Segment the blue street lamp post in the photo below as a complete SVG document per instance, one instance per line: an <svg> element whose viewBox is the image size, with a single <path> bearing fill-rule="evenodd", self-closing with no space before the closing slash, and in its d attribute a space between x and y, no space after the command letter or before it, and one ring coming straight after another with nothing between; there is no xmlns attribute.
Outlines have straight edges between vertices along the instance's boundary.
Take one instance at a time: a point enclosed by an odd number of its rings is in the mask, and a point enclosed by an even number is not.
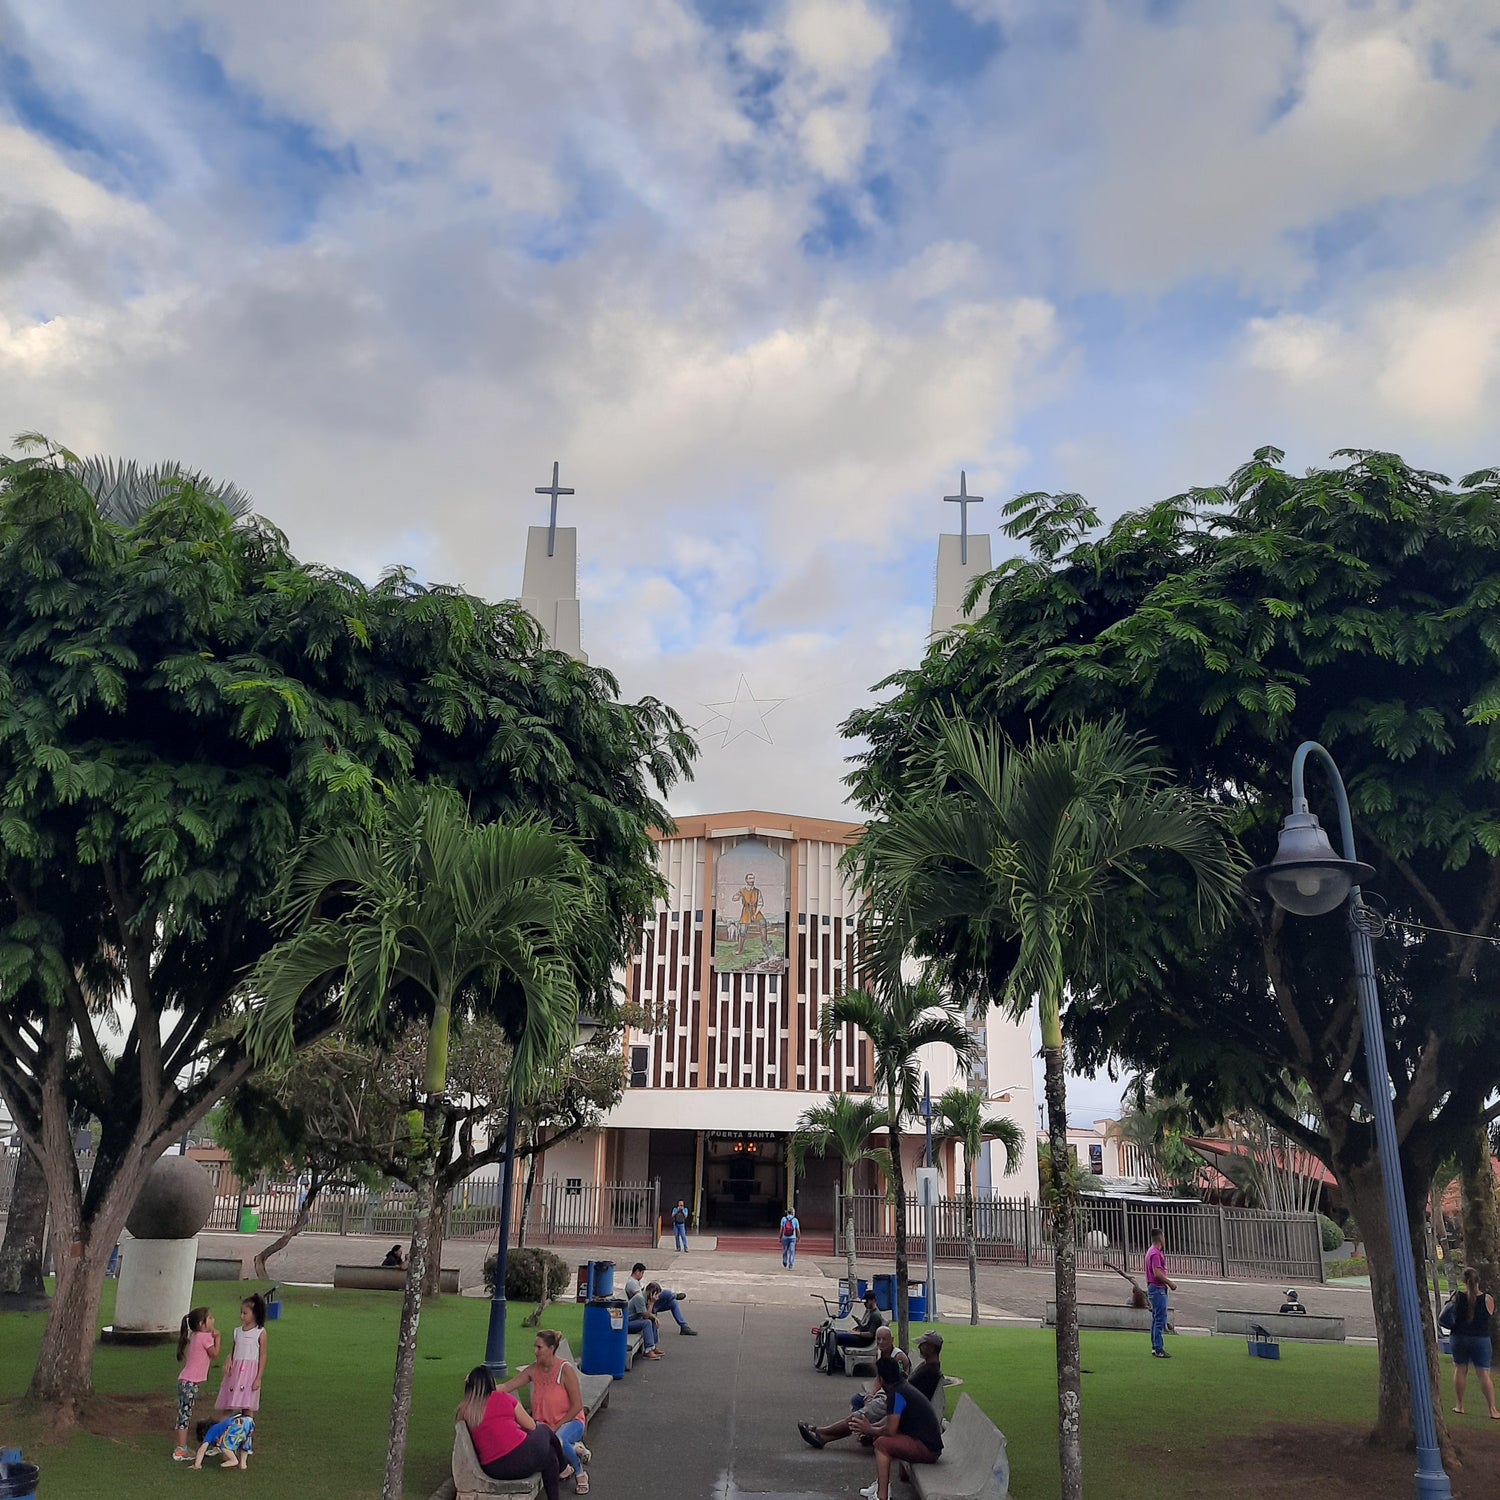
<svg viewBox="0 0 1500 1500"><path fill-rule="evenodd" d="M512 1097L507 1104L506 1137L501 1169L501 1198L494 1285L492 1293L484 1363L498 1383L509 1377L505 1352L508 1306L505 1288L514 1194L514 1165L517 1117L515 1101ZM600 1023L593 1016L581 1015L576 1019L578 1045L585 1045L598 1029Z"/></svg>
<svg viewBox="0 0 1500 1500"><path fill-rule="evenodd" d="M1452 1492L1437 1442L1425 1341L1392 1105L1392 1093L1370 934L1380 930L1380 917L1363 904L1359 882L1375 872L1357 859L1348 796L1336 763L1325 748L1310 740L1297 747L1292 764L1292 813L1285 819L1274 860L1247 875L1245 885L1295 915L1314 916L1331 912L1346 901L1368 1081L1395 1272L1416 1445L1415 1491L1420 1500L1448 1500ZM1343 859L1338 857L1315 816L1310 813L1305 792L1305 763L1314 755L1328 768L1338 803Z"/></svg>
<svg viewBox="0 0 1500 1500"><path fill-rule="evenodd" d="M925 1164L929 1174L924 1180L924 1209L926 1256L926 1299L929 1322L938 1322L935 1276L934 1201L933 1182L931 1171L933 1167L933 1137L932 1133L933 1109L930 1088L930 1075L924 1071L923 1080L924 1088L920 1111L925 1122L926 1142Z"/></svg>

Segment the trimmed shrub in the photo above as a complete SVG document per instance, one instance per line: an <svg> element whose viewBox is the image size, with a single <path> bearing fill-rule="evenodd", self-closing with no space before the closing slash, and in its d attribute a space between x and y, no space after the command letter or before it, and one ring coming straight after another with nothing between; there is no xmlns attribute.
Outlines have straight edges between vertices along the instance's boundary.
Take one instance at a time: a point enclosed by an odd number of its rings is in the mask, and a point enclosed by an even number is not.
<svg viewBox="0 0 1500 1500"><path fill-rule="evenodd" d="M1345 1237L1344 1230L1332 1219L1326 1215L1320 1213L1318 1216L1321 1234L1322 1249L1326 1252L1336 1250L1345 1243Z"/></svg>
<svg viewBox="0 0 1500 1500"><path fill-rule="evenodd" d="M543 1277L547 1280L546 1296L555 1299L570 1285L572 1274L568 1265L561 1257L548 1250L529 1248L511 1250L508 1256L505 1294L508 1300L538 1302L543 1299ZM493 1296L495 1279L496 1255L489 1255L484 1262L483 1277L487 1292Z"/></svg>

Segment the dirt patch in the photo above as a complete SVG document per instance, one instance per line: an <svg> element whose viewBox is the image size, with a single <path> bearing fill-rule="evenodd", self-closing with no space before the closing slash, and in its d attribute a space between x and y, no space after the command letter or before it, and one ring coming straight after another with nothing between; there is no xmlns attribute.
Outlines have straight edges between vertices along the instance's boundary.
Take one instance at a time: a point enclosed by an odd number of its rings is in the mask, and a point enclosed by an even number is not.
<svg viewBox="0 0 1500 1500"><path fill-rule="evenodd" d="M176 1407L159 1392L138 1394L97 1394L80 1403L78 1427L96 1437L134 1447L138 1438L170 1434ZM65 1442L69 1434L61 1431L56 1415L18 1402L0 1403L7 1427L12 1424L27 1435L29 1443L43 1448Z"/></svg>
<svg viewBox="0 0 1500 1500"><path fill-rule="evenodd" d="M1161 1473L1164 1492L1179 1497L1214 1497L1218 1500L1253 1500L1317 1496L1317 1500L1369 1500L1373 1497L1402 1496L1412 1493L1414 1462L1411 1454L1373 1446L1364 1430L1326 1423L1322 1426L1274 1425L1253 1436L1228 1436L1209 1442L1196 1438L1179 1449L1137 1448L1131 1455L1142 1469ZM1455 1500L1500 1500L1500 1422L1473 1416L1453 1419L1451 1431L1463 1465L1450 1474Z"/></svg>

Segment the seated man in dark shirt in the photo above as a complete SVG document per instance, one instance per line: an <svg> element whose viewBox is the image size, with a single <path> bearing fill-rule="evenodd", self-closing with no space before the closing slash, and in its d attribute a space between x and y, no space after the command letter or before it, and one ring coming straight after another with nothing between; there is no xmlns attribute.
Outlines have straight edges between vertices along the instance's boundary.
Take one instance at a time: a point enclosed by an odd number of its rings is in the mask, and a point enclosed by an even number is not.
<svg viewBox="0 0 1500 1500"><path fill-rule="evenodd" d="M941 1421L932 1403L906 1379L893 1359L883 1358L877 1362L877 1381L887 1396L888 1410L883 1429L873 1440L878 1472L876 1481L861 1492L866 1500L889 1500L891 1471L893 1463L935 1464L941 1456L943 1445ZM861 1431L861 1419L857 1416L850 1422L855 1431Z"/></svg>
<svg viewBox="0 0 1500 1500"><path fill-rule="evenodd" d="M935 1331L927 1331L918 1341L917 1348L921 1363L909 1376L909 1383L931 1402L941 1417L945 1409L944 1380L941 1364L941 1352L943 1345L943 1336Z"/></svg>
<svg viewBox="0 0 1500 1500"><path fill-rule="evenodd" d="M864 1307L857 1319L855 1328L850 1331L837 1331L836 1342L843 1347L868 1348L876 1343L876 1331L884 1325L884 1320L878 1309L874 1291L868 1291L864 1299Z"/></svg>

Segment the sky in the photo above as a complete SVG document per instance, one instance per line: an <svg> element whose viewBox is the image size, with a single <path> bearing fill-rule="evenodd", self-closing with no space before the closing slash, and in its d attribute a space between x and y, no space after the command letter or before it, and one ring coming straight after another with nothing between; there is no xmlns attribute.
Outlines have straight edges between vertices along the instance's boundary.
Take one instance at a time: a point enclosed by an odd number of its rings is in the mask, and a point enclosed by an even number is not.
<svg viewBox="0 0 1500 1500"><path fill-rule="evenodd" d="M1500 16L1488 0L810 0L257 0L0 0L0 435L39 429L78 452L179 460L246 488L302 555L374 577L397 563L492 598L518 596L525 529L548 515L535 491L561 463L561 524L577 525L585 650L633 696L656 694L707 732L696 781L673 794L674 813L747 807L840 817L847 745L838 726L886 674L918 660L929 624L938 532L953 529L959 471L985 500L969 524L994 530L1003 501L1024 490L1082 491L1105 517L1228 474L1262 444L1277 444L1300 469L1345 446L1387 448L1450 475L1500 460Z"/></svg>

